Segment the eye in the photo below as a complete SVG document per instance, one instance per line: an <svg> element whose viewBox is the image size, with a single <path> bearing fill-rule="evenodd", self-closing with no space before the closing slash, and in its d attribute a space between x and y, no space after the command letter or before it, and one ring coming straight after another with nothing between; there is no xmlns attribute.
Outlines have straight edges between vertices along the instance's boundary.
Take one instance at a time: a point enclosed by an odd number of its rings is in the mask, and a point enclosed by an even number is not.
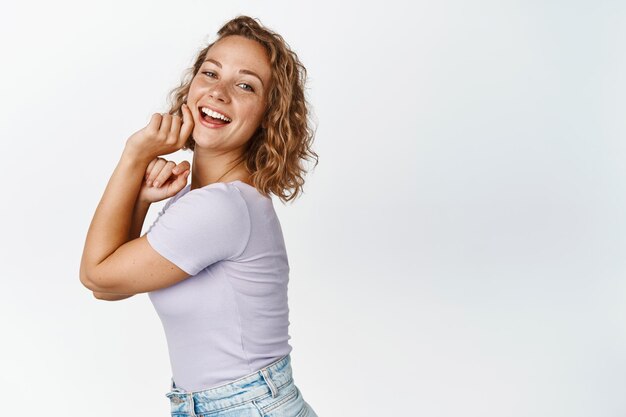
<svg viewBox="0 0 626 417"><path fill-rule="evenodd" d="M217 75L214 72L210 71L205 71L201 73L208 75L210 77L214 77Z"/></svg>
<svg viewBox="0 0 626 417"><path fill-rule="evenodd" d="M254 92L254 88L248 84L244 83L240 83L239 86L245 86L241 88L245 89L243 90Z"/></svg>

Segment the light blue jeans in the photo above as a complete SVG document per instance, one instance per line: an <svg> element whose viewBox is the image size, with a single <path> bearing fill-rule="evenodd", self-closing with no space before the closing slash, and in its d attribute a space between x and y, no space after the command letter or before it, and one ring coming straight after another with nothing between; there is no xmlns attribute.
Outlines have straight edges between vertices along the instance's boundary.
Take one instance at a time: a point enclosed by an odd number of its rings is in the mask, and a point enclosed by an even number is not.
<svg viewBox="0 0 626 417"><path fill-rule="evenodd" d="M290 354L254 373L245 376L230 383L211 388L203 391L188 392L176 387L174 379L171 380L171 391L166 394L171 403L171 417L318 417L311 407L305 400L293 380Z"/></svg>

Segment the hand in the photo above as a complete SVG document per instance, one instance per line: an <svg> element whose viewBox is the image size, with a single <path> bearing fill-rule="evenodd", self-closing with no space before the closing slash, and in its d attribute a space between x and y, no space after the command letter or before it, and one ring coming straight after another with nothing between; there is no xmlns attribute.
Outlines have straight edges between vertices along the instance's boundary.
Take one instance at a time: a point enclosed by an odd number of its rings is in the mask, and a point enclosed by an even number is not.
<svg viewBox="0 0 626 417"><path fill-rule="evenodd" d="M159 156L173 153L182 148L193 131L194 125L192 114L187 105L183 104L181 108L183 115L182 120L180 116L167 114L154 113L150 121L147 126L131 135L127 141L124 153L128 154L134 158L144 161L150 161Z"/></svg>
<svg viewBox="0 0 626 417"><path fill-rule="evenodd" d="M163 158L157 157L150 162L147 168L138 197L142 201L152 203L171 197L175 195L186 186L188 177L190 172L190 162L184 161L177 165L174 161L167 161Z"/></svg>

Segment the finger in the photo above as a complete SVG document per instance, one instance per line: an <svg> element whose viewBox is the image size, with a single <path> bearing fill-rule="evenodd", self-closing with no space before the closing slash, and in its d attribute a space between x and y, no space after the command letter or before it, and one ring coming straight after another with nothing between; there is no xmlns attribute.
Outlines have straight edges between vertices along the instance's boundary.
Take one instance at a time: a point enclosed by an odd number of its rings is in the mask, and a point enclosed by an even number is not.
<svg viewBox="0 0 626 417"><path fill-rule="evenodd" d="M172 121L170 130L168 138L168 142L175 143L178 141L179 134L182 121L181 117L176 115L172 115Z"/></svg>
<svg viewBox="0 0 626 417"><path fill-rule="evenodd" d="M158 158L154 158L149 164L146 169L145 177L146 181L149 177L151 171L155 163L157 162Z"/></svg>
<svg viewBox="0 0 626 417"><path fill-rule="evenodd" d="M173 168L176 164L172 161L167 161L156 178L153 184L157 188L161 186L171 177Z"/></svg>
<svg viewBox="0 0 626 417"><path fill-rule="evenodd" d="M190 110L186 104L182 104L183 119L183 123L182 128L180 132L179 140L184 144L189 137L193 131L194 125L193 118Z"/></svg>
<svg viewBox="0 0 626 417"><path fill-rule="evenodd" d="M151 118L149 124L148 122L147 128L150 132L154 133L158 132L162 119L162 115L159 113L154 113Z"/></svg>
<svg viewBox="0 0 626 417"><path fill-rule="evenodd" d="M159 133L165 140L168 138L171 127L172 122L172 118L171 115L167 114L163 114L162 119L162 121L159 129Z"/></svg>
<svg viewBox="0 0 626 417"><path fill-rule="evenodd" d="M177 178L177 181L181 183L182 187L183 186L187 184L187 180L190 173L190 170L185 170L184 173Z"/></svg>
<svg viewBox="0 0 626 417"><path fill-rule="evenodd" d="M187 161L183 161L177 165L173 170L174 175L175 174L178 174L183 172L188 169L190 169L190 163Z"/></svg>
<svg viewBox="0 0 626 417"><path fill-rule="evenodd" d="M190 171L186 170L173 181L168 188L168 194L174 195L184 188L187 184L187 179L189 175Z"/></svg>
<svg viewBox="0 0 626 417"><path fill-rule="evenodd" d="M157 157L154 166L153 166L151 171L147 180L147 184L148 186L152 186L157 177L165 165L167 161L163 158Z"/></svg>
<svg viewBox="0 0 626 417"><path fill-rule="evenodd" d="M175 181L175 183L179 184L184 186L187 182L187 179L190 173L190 170L186 170L181 172L183 173L177 177Z"/></svg>

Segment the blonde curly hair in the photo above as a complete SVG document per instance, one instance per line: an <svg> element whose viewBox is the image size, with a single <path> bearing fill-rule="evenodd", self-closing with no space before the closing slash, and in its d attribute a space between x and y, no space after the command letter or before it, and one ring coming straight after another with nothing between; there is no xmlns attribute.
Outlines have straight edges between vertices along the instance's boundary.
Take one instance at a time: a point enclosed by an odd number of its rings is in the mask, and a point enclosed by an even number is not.
<svg viewBox="0 0 626 417"><path fill-rule="evenodd" d="M280 35L262 26L258 20L247 16L239 16L225 23L217 33L218 39L201 50L196 57L194 65L185 71L181 84L169 93L168 103L171 105L168 114L182 116L181 105L186 102L191 83L202 65L209 49L218 41L226 36L237 35L259 42L266 50L270 61L272 81L268 96L268 104L260 126L247 143L243 156L245 166L250 175L250 180L257 190L267 197L271 193L277 196L284 202L297 198L303 191L305 169L303 162L310 159L315 160L314 169L318 162L318 156L311 148L316 131L311 125L309 105L305 97L305 87L307 72L298 57ZM191 135L182 149L194 150L195 142Z"/></svg>

